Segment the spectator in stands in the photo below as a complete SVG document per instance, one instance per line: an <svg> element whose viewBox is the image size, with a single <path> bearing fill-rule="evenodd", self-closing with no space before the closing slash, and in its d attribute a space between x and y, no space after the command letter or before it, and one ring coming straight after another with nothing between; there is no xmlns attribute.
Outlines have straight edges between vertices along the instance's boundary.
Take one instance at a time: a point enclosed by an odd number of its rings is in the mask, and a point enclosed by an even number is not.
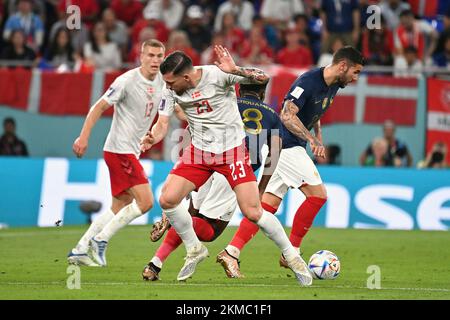
<svg viewBox="0 0 450 320"><path fill-rule="evenodd" d="M360 13L357 0L342 1L328 0L323 0L320 15L323 23L322 32L322 52L326 52L330 50L331 45L336 37L340 37L348 45L356 46L358 44L360 35Z"/></svg>
<svg viewBox="0 0 450 320"><path fill-rule="evenodd" d="M298 33L300 38L299 40L303 45L307 47L311 47L313 41L312 39L313 37L309 27L309 17L304 14L299 14L294 17L294 25L293 27L297 33Z"/></svg>
<svg viewBox="0 0 450 320"><path fill-rule="evenodd" d="M167 43L166 56L173 52L178 50L183 52L190 57L194 66L200 65L200 56L192 47L187 35L185 31L173 30L170 35Z"/></svg>
<svg viewBox="0 0 450 320"><path fill-rule="evenodd" d="M420 161L417 166L419 169L428 168L446 168L447 166L446 160L447 154L447 146L444 142L440 141L435 143L430 151L427 155L425 159Z"/></svg>
<svg viewBox="0 0 450 320"><path fill-rule="evenodd" d="M394 50L394 45L392 32L386 28L386 22L381 15L381 28L369 29L364 29L362 36L362 52L365 59L367 65L374 65L393 66L393 59L392 54Z"/></svg>
<svg viewBox="0 0 450 320"><path fill-rule="evenodd" d="M143 5L139 0L112 0L110 6L110 7L114 12L117 18L118 19L126 23L130 27L138 20L142 19Z"/></svg>
<svg viewBox="0 0 450 320"><path fill-rule="evenodd" d="M282 1L276 0L264 0L262 4L260 13L262 17L266 20L266 23L270 24L281 30L286 29L289 23L295 15L299 14L304 13L304 8L303 1L299 0L286 0Z"/></svg>
<svg viewBox="0 0 450 320"><path fill-rule="evenodd" d="M140 65L140 57L142 45L143 42L147 40L154 39L156 38L156 34L155 30L151 27L147 27L143 29L142 29L139 35L139 39L138 40L132 47L128 55L128 62L130 62L136 65L136 66Z"/></svg>
<svg viewBox="0 0 450 320"><path fill-rule="evenodd" d="M243 64L254 65L260 65L269 64L274 61L274 55L273 51L267 42L260 28L253 27L251 31L248 39L242 45L242 50L240 54Z"/></svg>
<svg viewBox="0 0 450 320"><path fill-rule="evenodd" d="M100 12L100 8L96 0L59 0L58 7L59 14L61 18L65 17L67 13L67 7L71 5L75 5L80 8L81 20L85 24L90 30L94 24L98 19Z"/></svg>
<svg viewBox="0 0 450 320"><path fill-rule="evenodd" d="M370 150L370 154L367 154L364 158L364 160L359 160L361 161L361 165L366 166L383 167L388 166L392 166L392 163L389 162L388 143L384 138L376 137L369 146Z"/></svg>
<svg viewBox="0 0 450 320"><path fill-rule="evenodd" d="M413 77L420 77L423 69L423 65L422 61L418 57L418 52L416 47L410 46L404 50L402 55L395 56L394 63L394 77L406 77L408 78Z"/></svg>
<svg viewBox="0 0 450 320"><path fill-rule="evenodd" d="M222 3L219 7L215 18L214 29L217 32L221 31L221 26L224 14L230 12L234 15L236 19L236 23L238 27L245 31L249 31L251 28L253 23L252 22L255 12L254 8L251 2L244 0L229 0Z"/></svg>
<svg viewBox="0 0 450 320"><path fill-rule="evenodd" d="M84 49L84 57L86 60L87 64L91 65L98 69L106 71L111 71L118 70L121 66L122 61L120 51L116 43L110 41L105 27L103 23L99 22L100 23L96 23L91 32L91 36L89 42L85 44Z"/></svg>
<svg viewBox="0 0 450 320"><path fill-rule="evenodd" d="M384 122L383 130L384 138L387 150L386 152L381 152L384 150L383 143L377 140L376 149L373 147L373 143L360 155L360 164L363 165L377 163L383 162L385 166L408 167L412 165L413 160L406 144L405 144L395 137L395 126L394 121L388 120Z"/></svg>
<svg viewBox="0 0 450 320"><path fill-rule="evenodd" d="M187 34L193 48L200 54L208 47L211 41L211 34L209 29L205 25L203 20L204 16L203 11L201 7L197 5L192 5L187 9L186 14L186 20L183 29Z"/></svg>
<svg viewBox="0 0 450 320"><path fill-rule="evenodd" d="M28 156L27 148L25 143L16 136L16 124L14 118L5 118L3 122L4 133L0 138L0 156Z"/></svg>
<svg viewBox="0 0 450 320"><path fill-rule="evenodd" d="M242 46L246 39L245 34L243 30L236 26L235 17L231 12L228 12L223 14L222 26L221 31L224 36L225 42L225 47L233 53L233 52L241 54L242 50Z"/></svg>
<svg viewBox="0 0 450 320"><path fill-rule="evenodd" d="M341 38L337 37L334 41L331 46L331 50L320 55L317 65L319 67L324 67L331 64L333 59L333 54L338 50L343 47L344 47L344 43Z"/></svg>
<svg viewBox="0 0 450 320"><path fill-rule="evenodd" d="M72 44L72 46L76 52L80 54L83 52L84 46L89 40L89 30L86 24L82 22L79 29L73 28L75 29L69 29L70 36ZM59 20L52 25L49 36L48 41L53 42L55 38L57 31L63 28L67 29L66 27L67 15L62 15Z"/></svg>
<svg viewBox="0 0 450 320"><path fill-rule="evenodd" d="M450 36L450 4L447 12L443 19L443 29L439 36L439 38L437 42L437 45L435 50L434 55L440 54L440 53L444 52L445 48L446 39Z"/></svg>
<svg viewBox="0 0 450 320"><path fill-rule="evenodd" d="M259 15L255 15L253 18L252 23L252 27L256 27L261 29L263 34L268 42L269 46L274 50L278 50L281 46L281 40L279 37L279 31L273 26L269 24L266 24L264 19Z"/></svg>
<svg viewBox="0 0 450 320"><path fill-rule="evenodd" d="M165 23L166 27L172 30L177 29L181 22L183 17L184 10L184 6L182 2L178 0L150 0L144 10L143 14L145 15L151 12L158 12L160 16L159 15L159 19Z"/></svg>
<svg viewBox="0 0 450 320"><path fill-rule="evenodd" d="M380 6L382 15L387 23L387 27L392 31L396 29L400 22L400 14L404 11L410 9L410 5L406 2L402 2L402 0L383 0Z"/></svg>
<svg viewBox="0 0 450 320"><path fill-rule="evenodd" d="M121 51L122 57L126 57L126 55L128 48L128 43L129 39L128 34L128 29L125 23L117 19L113 10L108 8L103 11L102 17L102 21L107 31L108 36L112 42L116 43L118 47L119 47Z"/></svg>
<svg viewBox="0 0 450 320"><path fill-rule="evenodd" d="M436 30L429 24L425 21L421 20L416 21L411 10L405 10L400 15L400 24L394 32L394 43L397 56L402 54L406 47L415 47L418 52L418 56L425 64L429 64L432 54L436 47L438 35ZM429 46L426 48L426 37L428 37Z"/></svg>
<svg viewBox="0 0 450 320"><path fill-rule="evenodd" d="M164 22L160 18L160 13L156 11L152 11L146 10L143 14L143 18L139 20L133 25L131 32L131 39L133 44L139 41L139 35L142 29L149 27L154 28L156 35L155 39L156 39L164 43L166 43L168 39L170 31L167 28Z"/></svg>
<svg viewBox="0 0 450 320"><path fill-rule="evenodd" d="M285 36L286 46L281 49L278 53L276 59L277 63L287 67L304 68L308 68L314 64L313 57L310 49L304 43L300 43L301 35L294 29L288 29Z"/></svg>
<svg viewBox="0 0 450 320"><path fill-rule="evenodd" d="M341 150L340 146L334 144L330 144L325 147L325 157L317 157L313 160L315 164L324 165L340 165L341 163L340 158Z"/></svg>
<svg viewBox="0 0 450 320"><path fill-rule="evenodd" d="M450 34L448 34L446 38L445 43L444 51L436 54L433 57L433 61L435 66L446 68L450 69Z"/></svg>
<svg viewBox="0 0 450 320"><path fill-rule="evenodd" d="M223 33L219 32L214 34L212 38L211 45L201 53L201 65L210 65L214 64L215 61L218 61L218 57L215 53L214 47L217 45L225 46L225 42ZM232 55L234 60L237 61L239 57L237 57L235 53L231 51L230 52Z"/></svg>
<svg viewBox="0 0 450 320"><path fill-rule="evenodd" d="M45 60L52 65L50 66L59 69L62 71L64 71L72 69L72 64L74 64L76 56L71 41L69 32L66 28L62 28L57 31L56 35L45 54Z"/></svg>
<svg viewBox="0 0 450 320"><path fill-rule="evenodd" d="M42 22L41 18L32 12L32 0L19 0L17 9L19 10L16 13L9 17L5 24L3 35L3 37L5 40L10 38L11 34L14 30L21 29L25 36L26 44L36 52L38 52L40 47L43 43L44 37L44 26Z"/></svg>
<svg viewBox="0 0 450 320"><path fill-rule="evenodd" d="M17 64L23 63L24 66L28 68L30 67L34 67L37 65L38 61L36 54L31 48L26 45L25 33L22 30L19 29L12 31L9 42L3 49L0 55L0 60L9 60L13 63L17 62Z"/></svg>

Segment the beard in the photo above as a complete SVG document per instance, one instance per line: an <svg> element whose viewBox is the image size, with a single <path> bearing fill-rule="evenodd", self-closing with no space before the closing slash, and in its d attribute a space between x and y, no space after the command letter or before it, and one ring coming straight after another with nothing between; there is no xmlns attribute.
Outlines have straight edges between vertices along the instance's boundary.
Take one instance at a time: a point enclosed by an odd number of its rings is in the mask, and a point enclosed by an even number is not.
<svg viewBox="0 0 450 320"><path fill-rule="evenodd" d="M338 84L340 88L345 88L347 85L348 84L346 80L345 81L345 77L339 77L338 80Z"/></svg>

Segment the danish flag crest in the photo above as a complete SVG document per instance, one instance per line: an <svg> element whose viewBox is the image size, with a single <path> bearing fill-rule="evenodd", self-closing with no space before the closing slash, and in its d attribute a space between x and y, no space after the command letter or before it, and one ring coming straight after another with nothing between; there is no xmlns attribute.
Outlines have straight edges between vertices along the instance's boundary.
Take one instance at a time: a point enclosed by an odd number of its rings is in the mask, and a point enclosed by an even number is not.
<svg viewBox="0 0 450 320"><path fill-rule="evenodd" d="M196 91L192 93L192 98L195 99L199 98L201 96L201 92L200 91Z"/></svg>

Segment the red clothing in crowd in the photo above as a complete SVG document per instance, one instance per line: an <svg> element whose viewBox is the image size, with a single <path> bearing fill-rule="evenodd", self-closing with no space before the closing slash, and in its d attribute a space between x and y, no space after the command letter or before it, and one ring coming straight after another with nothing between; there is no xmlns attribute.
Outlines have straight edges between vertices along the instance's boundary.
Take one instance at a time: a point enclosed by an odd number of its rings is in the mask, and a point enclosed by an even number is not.
<svg viewBox="0 0 450 320"><path fill-rule="evenodd" d="M301 68L305 68L309 67L314 64L312 54L310 49L301 45L296 48L292 49L285 47L280 50L277 55L277 62L282 65L289 67Z"/></svg>
<svg viewBox="0 0 450 320"><path fill-rule="evenodd" d="M86 21L82 18L85 17L89 17L98 16L100 13L100 8L97 2L98 1L86 0L59 0L58 7L58 11L66 13L66 11L67 7L71 5L75 5L79 7L80 8L81 18L86 24L86 25L90 27L93 25L91 21Z"/></svg>
<svg viewBox="0 0 450 320"><path fill-rule="evenodd" d="M129 3L124 3L123 0L112 0L110 6L111 9L115 12L117 19L118 19L124 22L129 26L132 26L135 21L142 18L143 7L142 3L136 0L131 0L127 2Z"/></svg>
<svg viewBox="0 0 450 320"><path fill-rule="evenodd" d="M156 39L164 43L167 42L168 38L170 32L162 21L156 20L151 20L151 21L144 19L139 19L133 26L131 31L131 35L132 43L137 43L139 40L139 34L141 30L147 27L152 27L155 31L156 35Z"/></svg>

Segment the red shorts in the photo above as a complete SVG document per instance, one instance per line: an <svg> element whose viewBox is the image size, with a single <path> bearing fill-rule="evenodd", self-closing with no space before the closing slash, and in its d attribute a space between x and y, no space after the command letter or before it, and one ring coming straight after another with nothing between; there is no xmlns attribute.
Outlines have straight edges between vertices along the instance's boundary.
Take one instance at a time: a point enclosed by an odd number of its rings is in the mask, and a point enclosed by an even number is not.
<svg viewBox="0 0 450 320"><path fill-rule="evenodd" d="M237 185L247 182L256 181L250 162L250 158L244 142L243 144L220 154L216 154L198 149L191 144L183 152L183 154L173 168L170 173L183 177L193 183L197 189L205 183L215 171L224 175L233 190Z"/></svg>
<svg viewBox="0 0 450 320"><path fill-rule="evenodd" d="M116 197L123 193L127 190L134 186L142 184L148 184L148 179L141 164L134 154L120 154L104 151L104 159L108 167L110 175L112 197Z"/></svg>

